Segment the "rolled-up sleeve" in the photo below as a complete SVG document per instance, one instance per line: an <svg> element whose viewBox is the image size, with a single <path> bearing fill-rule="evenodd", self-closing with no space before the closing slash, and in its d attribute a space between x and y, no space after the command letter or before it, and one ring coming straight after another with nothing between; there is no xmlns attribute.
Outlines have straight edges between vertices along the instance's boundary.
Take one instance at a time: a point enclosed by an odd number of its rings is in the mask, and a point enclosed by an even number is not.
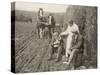
<svg viewBox="0 0 100 75"><path fill-rule="evenodd" d="M65 31L60 34L61 36L65 35L69 35L68 34L67 30Z"/></svg>
<svg viewBox="0 0 100 75"><path fill-rule="evenodd" d="M61 36L68 35L69 30L69 26L65 31L60 34Z"/></svg>

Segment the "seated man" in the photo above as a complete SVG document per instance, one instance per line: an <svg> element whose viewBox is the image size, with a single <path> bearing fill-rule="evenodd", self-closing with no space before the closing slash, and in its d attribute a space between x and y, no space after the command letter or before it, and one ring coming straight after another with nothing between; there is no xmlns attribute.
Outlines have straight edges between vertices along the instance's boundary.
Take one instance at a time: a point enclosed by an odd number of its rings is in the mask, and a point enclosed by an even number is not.
<svg viewBox="0 0 100 75"><path fill-rule="evenodd" d="M49 46L49 51L50 51L49 55L49 59L47 60L51 60L52 59L52 55L56 49L57 51L57 57L55 58L57 58L56 62L57 62L61 59L60 58L63 48L63 41L59 35L58 32L55 32L54 34L53 32L53 36L51 42Z"/></svg>
<svg viewBox="0 0 100 75"><path fill-rule="evenodd" d="M82 35L80 34L79 33L78 38L76 44L72 46L74 47L71 48L71 53L69 59L67 63L69 65L72 61L73 60L74 60L73 65L74 63L74 69L75 67L80 65L82 61L82 58L84 46L84 40Z"/></svg>

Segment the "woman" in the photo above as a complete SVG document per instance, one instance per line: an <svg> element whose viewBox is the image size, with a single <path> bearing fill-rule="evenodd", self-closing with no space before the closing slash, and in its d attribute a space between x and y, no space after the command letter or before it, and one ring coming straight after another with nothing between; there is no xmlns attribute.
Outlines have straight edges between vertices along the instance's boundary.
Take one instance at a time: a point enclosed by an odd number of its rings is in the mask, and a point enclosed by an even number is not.
<svg viewBox="0 0 100 75"><path fill-rule="evenodd" d="M77 25L73 22L73 20L72 20L68 22L70 23L69 24L66 30L66 31L63 32L59 35L64 36L66 36L66 52L65 56L66 60L64 63L67 63L69 61L69 57L71 52L71 49L73 41L75 41L77 38L78 37L74 34L77 33L79 34L79 29Z"/></svg>

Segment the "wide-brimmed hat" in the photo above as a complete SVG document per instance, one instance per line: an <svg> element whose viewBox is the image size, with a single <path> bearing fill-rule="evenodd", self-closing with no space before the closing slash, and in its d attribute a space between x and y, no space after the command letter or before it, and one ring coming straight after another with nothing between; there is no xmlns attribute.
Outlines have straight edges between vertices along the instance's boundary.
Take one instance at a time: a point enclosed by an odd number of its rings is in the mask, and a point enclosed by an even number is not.
<svg viewBox="0 0 100 75"><path fill-rule="evenodd" d="M54 32L53 35L53 36L57 36L59 33L58 32Z"/></svg>

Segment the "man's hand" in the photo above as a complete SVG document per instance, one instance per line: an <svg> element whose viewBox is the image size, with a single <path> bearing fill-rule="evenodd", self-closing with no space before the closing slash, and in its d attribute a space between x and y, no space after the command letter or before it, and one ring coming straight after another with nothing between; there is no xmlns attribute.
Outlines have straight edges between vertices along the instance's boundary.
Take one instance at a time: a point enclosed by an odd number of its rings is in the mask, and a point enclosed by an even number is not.
<svg viewBox="0 0 100 75"><path fill-rule="evenodd" d="M72 47L69 49L73 50L75 48Z"/></svg>

